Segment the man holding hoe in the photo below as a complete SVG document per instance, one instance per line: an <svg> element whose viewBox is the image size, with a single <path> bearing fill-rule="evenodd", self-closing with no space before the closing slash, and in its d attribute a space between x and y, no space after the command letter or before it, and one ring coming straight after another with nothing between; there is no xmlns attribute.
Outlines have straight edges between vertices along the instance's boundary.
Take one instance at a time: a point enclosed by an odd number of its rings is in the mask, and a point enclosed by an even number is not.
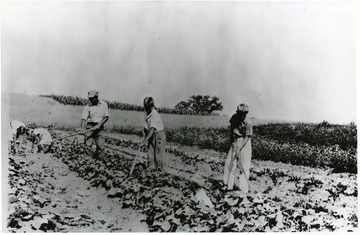
<svg viewBox="0 0 360 235"><path fill-rule="evenodd" d="M104 128L104 124L108 121L109 115L107 102L98 100L98 90L90 90L88 93L89 103L90 104L86 105L83 111L81 122L81 128L84 133L84 148L86 152L86 145L89 145L89 141L91 144L94 138L96 145L96 151L94 157L100 159L101 159L104 154L104 146L105 142L104 135L105 135Z"/></svg>

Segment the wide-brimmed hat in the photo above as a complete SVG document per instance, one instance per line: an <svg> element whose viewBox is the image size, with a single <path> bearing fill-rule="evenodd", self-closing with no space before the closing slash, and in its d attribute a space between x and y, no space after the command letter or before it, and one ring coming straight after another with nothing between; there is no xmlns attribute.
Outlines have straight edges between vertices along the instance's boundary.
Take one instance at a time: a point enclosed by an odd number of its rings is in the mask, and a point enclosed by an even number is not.
<svg viewBox="0 0 360 235"><path fill-rule="evenodd" d="M237 107L237 112L241 112L248 113L249 112L249 108L248 105L247 105L243 103L241 105L240 103Z"/></svg>
<svg viewBox="0 0 360 235"><path fill-rule="evenodd" d="M98 96L98 91L96 90L92 90L88 91L88 97L91 98L97 96Z"/></svg>

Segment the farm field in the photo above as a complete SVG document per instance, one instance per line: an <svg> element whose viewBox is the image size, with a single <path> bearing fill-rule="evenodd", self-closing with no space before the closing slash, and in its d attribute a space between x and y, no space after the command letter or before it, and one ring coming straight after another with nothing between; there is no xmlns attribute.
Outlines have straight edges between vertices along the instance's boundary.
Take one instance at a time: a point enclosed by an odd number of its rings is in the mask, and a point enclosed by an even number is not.
<svg viewBox="0 0 360 235"><path fill-rule="evenodd" d="M2 96L5 103L10 107L17 107L19 108L9 110L9 120L22 120L28 124L31 123L40 123L44 125L58 125L62 127L74 128L79 126L83 107L66 105L61 104L49 98L20 94L8 93L8 95L4 94ZM180 115L162 114L164 123L168 128L189 127L227 127L229 117L225 116L192 116ZM139 128L143 127L144 112L117 110L109 109L110 118L106 126L106 128L110 130L125 126Z"/></svg>
<svg viewBox="0 0 360 235"><path fill-rule="evenodd" d="M331 169L323 170L268 161L253 161L250 175L251 192L245 195L240 192L227 192L221 181L224 155L211 150L201 150L189 147L168 146L166 155L167 167L165 173L149 172L143 171L144 153L139 151L137 144L141 140L137 137L117 134L112 134L107 137L107 154L104 161L93 160L82 151L76 138L66 139L55 145L52 154L40 155L24 149L22 156L10 156L9 185L9 203L8 231L50 231L55 232L108 231L128 231L135 228L131 223L136 222L141 231L176 232L208 232L315 231L357 231L357 179L355 174L345 173L331 173ZM205 191L215 206L211 209L196 201L191 190L189 179L195 173L202 176L206 181ZM126 177L136 154L143 156L136 166L132 177ZM69 132L52 130L54 137L70 134Z"/></svg>
<svg viewBox="0 0 360 235"><path fill-rule="evenodd" d="M66 105L61 104L51 98L39 97L34 95L30 95L11 93L2 93L3 110L9 110L7 119L12 120L23 120L26 124L35 123L40 123L43 125L50 125L62 127L74 128L79 126L83 107ZM189 116L183 115L161 114L165 125L168 128L192 127L205 128L222 128L228 126L229 118L228 116ZM111 117L105 126L109 130L117 129L122 126L138 128L142 128L143 126L144 113L142 112L118 110L109 109ZM252 119L255 125L269 122L268 120ZM18 107L15 109L9 107Z"/></svg>
<svg viewBox="0 0 360 235"><path fill-rule="evenodd" d="M358 232L358 214L357 171L350 167L356 164L356 141L350 140L348 145L339 147L335 145L327 146L297 141L293 143L282 143L280 137L274 140L259 134L254 141L254 156L250 173L251 191L246 195L238 191L227 192L221 181L224 162L226 155L226 140L216 140L211 146L198 144L190 146L184 142L189 133L180 134L183 127L178 122L172 126L169 135L174 141L168 142L166 150L166 172L158 173L144 171L145 153L137 147L142 138L137 135L126 135L111 131L106 134L107 155L103 161L93 159L85 154L79 146L79 137L65 139L55 144L49 154L34 153L29 147L23 149L20 155L9 157L9 179L8 184L9 200L7 222L9 232L105 232L129 231L156 232L279 232L349 231ZM54 138L74 133L73 129L81 116L82 107L62 106L49 99L37 97L18 96L10 101L9 118L49 127ZM187 131L195 131L191 127L201 128L208 127L226 127L228 117L182 117L192 124ZM195 197L189 178L195 174L205 178L204 190L213 204L213 208L207 207ZM131 126L137 122L142 123L142 113L135 119L134 111L130 113L126 121ZM136 155L141 156L132 176L127 176ZM221 130L206 131L211 138L202 142L207 143L216 136L222 136ZM341 157L345 159L338 171L331 165ZM164 115L165 125L181 117ZM116 115L124 116L120 125L125 124L125 110L112 114L112 120ZM297 160L296 156L310 156L306 162ZM206 121L200 127L193 118ZM114 124L108 123L109 130L116 128L114 119ZM220 120L206 118L225 118L223 125ZM296 145L300 150L289 152ZM193 135L203 135L201 129ZM275 158L278 162L268 161ZM288 161L295 164L282 163ZM214 148L217 143L220 147Z"/></svg>

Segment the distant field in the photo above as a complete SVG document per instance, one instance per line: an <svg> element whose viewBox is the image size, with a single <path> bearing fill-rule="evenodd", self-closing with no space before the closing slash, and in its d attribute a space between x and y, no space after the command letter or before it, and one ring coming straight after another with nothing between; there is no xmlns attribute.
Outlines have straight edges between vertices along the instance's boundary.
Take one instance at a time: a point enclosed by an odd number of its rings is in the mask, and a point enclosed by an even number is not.
<svg viewBox="0 0 360 235"><path fill-rule="evenodd" d="M31 95L17 94L11 93L7 96L3 94L3 99L8 100L9 107L8 114L9 120L18 120L27 124L34 123L41 125L50 125L68 128L75 128L80 126L80 120L83 108L80 106L75 106L63 105L50 98L40 97ZM193 115L189 116L183 115L161 114L164 124L168 128L192 127L207 128L220 128L227 127L229 122L229 116L197 116ZM130 127L139 128L143 126L144 122L144 113L142 112L117 110L110 110L110 118L105 127L110 130L122 127ZM253 120L254 125L265 123L268 122L260 120L254 119Z"/></svg>
<svg viewBox="0 0 360 235"><path fill-rule="evenodd" d="M79 106L73 106L63 105L49 98L19 94L13 94L11 92L7 98L9 106L8 115L9 120L18 120L27 124L34 123L45 125L51 125L64 127L75 128L79 126L83 107ZM228 126L229 117L225 116L189 116L183 115L161 114L164 124L168 128L191 127L224 127ZM144 113L142 112L117 110L110 110L110 118L105 127L109 130L123 126L129 126L138 128L143 126L144 122Z"/></svg>

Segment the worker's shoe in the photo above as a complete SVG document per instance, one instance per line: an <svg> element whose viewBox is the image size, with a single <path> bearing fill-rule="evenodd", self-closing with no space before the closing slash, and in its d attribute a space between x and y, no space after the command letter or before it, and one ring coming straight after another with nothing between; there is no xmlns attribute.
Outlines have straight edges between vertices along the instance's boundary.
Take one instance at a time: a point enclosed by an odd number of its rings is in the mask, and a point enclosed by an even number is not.
<svg viewBox="0 0 360 235"><path fill-rule="evenodd" d="M105 155L106 155L106 151L102 150L98 151L100 150L96 150L94 154L93 153L93 158L100 161L103 160Z"/></svg>
<svg viewBox="0 0 360 235"><path fill-rule="evenodd" d="M106 152L107 151L102 150L104 151L102 151L98 154L98 158L99 160L103 160L104 161L105 160Z"/></svg>
<svg viewBox="0 0 360 235"><path fill-rule="evenodd" d="M92 155L90 151L86 148L84 147L83 149L85 154L88 156L92 157Z"/></svg>

